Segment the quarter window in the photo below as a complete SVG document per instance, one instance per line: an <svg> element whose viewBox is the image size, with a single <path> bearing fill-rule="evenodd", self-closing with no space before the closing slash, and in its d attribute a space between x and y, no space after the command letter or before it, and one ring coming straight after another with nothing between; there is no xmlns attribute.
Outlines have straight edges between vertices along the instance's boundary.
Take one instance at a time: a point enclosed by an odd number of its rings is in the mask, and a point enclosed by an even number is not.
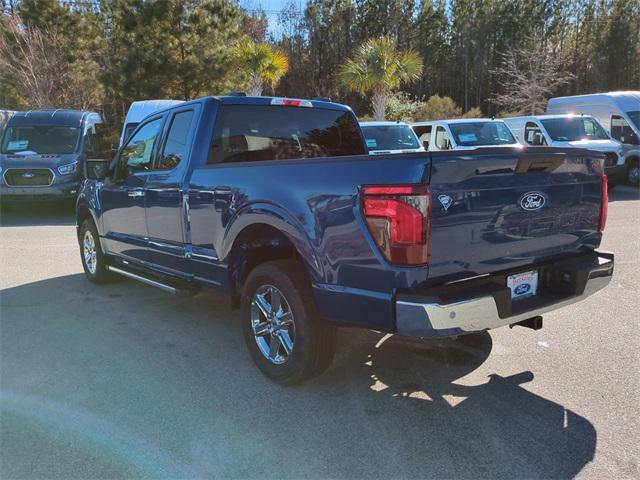
<svg viewBox="0 0 640 480"><path fill-rule="evenodd" d="M543 134L541 130L536 123L532 122L527 122L525 128L525 142L530 145L537 146L541 146L547 144Z"/></svg>
<svg viewBox="0 0 640 480"><path fill-rule="evenodd" d="M174 115L164 148L157 168L162 169L172 169L176 167L188 153L189 148L188 141L189 134L194 114L193 110L178 112Z"/></svg>
<svg viewBox="0 0 640 480"><path fill-rule="evenodd" d="M631 127L627 121L622 117L614 114L611 118L611 136L615 139L623 143L634 144L638 144L637 138Z"/></svg>
<svg viewBox="0 0 640 480"><path fill-rule="evenodd" d="M121 152L117 178L123 178L136 173L151 170L153 149L162 123L162 118L157 118L142 126L128 142Z"/></svg>
<svg viewBox="0 0 640 480"><path fill-rule="evenodd" d="M447 150L451 148L449 137L447 132L442 126L438 126L436 130L435 143L436 147L441 150Z"/></svg>

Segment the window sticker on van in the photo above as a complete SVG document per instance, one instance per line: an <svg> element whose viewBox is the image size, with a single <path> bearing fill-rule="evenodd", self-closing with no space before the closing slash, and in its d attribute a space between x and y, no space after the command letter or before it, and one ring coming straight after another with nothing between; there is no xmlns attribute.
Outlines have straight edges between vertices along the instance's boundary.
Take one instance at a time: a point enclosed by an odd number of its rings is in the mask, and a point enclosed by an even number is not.
<svg viewBox="0 0 640 480"><path fill-rule="evenodd" d="M375 139L366 139L366 144L368 148L373 148L377 147L377 140Z"/></svg>
<svg viewBox="0 0 640 480"><path fill-rule="evenodd" d="M462 133L458 135L459 140L463 143L468 142L473 142L477 141L477 136L473 133Z"/></svg>
<svg viewBox="0 0 640 480"><path fill-rule="evenodd" d="M7 150L22 150L28 148L29 142L28 140L18 140L14 141L9 141L7 146Z"/></svg>

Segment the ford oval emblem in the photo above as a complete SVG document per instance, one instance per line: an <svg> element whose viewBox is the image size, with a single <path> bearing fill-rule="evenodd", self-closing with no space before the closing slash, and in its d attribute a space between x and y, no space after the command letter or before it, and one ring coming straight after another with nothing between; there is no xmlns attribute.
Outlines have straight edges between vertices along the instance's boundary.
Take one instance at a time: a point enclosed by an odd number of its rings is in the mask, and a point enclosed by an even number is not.
<svg viewBox="0 0 640 480"><path fill-rule="evenodd" d="M546 203L546 199L545 195L539 192L528 192L521 196L519 202L522 209L526 211L536 211L542 209Z"/></svg>
<svg viewBox="0 0 640 480"><path fill-rule="evenodd" d="M23 179L24 178L32 178L36 175L35 174L30 172L26 172L22 174Z"/></svg>
<svg viewBox="0 0 640 480"><path fill-rule="evenodd" d="M523 295L527 293L531 290L531 285L527 283L523 283L515 287L514 292L517 296Z"/></svg>

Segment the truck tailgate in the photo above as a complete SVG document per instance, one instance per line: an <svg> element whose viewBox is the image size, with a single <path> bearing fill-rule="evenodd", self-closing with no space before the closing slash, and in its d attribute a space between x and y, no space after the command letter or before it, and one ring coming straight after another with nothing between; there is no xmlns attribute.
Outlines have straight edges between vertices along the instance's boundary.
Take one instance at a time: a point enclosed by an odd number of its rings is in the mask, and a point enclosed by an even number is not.
<svg viewBox="0 0 640 480"><path fill-rule="evenodd" d="M431 260L429 264L429 283L440 283L520 267L553 258L586 251L597 247L602 239L599 230L602 178L602 159L600 154L579 149L540 148L523 149L480 149L470 152L446 152L433 154L431 178L432 211Z"/></svg>

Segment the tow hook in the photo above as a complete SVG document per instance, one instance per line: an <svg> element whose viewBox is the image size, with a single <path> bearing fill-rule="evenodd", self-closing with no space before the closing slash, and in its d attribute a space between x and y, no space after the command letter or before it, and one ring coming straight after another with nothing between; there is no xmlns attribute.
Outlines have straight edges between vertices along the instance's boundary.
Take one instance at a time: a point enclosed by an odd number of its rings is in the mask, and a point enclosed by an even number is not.
<svg viewBox="0 0 640 480"><path fill-rule="evenodd" d="M533 330L540 330L543 325L543 316L536 316L531 318L509 325L511 329L515 326L520 326L532 329Z"/></svg>

